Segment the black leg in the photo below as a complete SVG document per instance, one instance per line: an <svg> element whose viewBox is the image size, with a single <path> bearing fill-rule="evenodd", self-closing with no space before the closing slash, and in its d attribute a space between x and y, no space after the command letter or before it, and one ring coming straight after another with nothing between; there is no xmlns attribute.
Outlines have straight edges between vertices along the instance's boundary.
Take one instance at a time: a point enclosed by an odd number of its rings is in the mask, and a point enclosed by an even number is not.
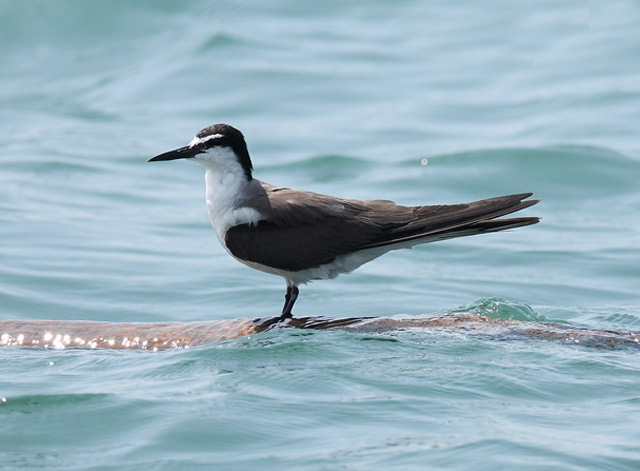
<svg viewBox="0 0 640 471"><path fill-rule="evenodd" d="M284 315L286 311L288 305L290 301L291 296L292 288L291 286L287 286L285 297L285 302L282 311L282 315Z"/></svg>
<svg viewBox="0 0 640 471"><path fill-rule="evenodd" d="M287 318L291 318L293 317L291 312L299 293L299 290L297 286L288 286L287 291L285 295L285 303L280 319L283 320Z"/></svg>

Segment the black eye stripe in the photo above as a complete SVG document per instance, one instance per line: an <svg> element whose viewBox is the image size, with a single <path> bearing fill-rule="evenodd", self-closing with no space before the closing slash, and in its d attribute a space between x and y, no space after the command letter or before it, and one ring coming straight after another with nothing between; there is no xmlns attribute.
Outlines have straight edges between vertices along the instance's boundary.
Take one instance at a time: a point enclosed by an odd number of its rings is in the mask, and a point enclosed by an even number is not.
<svg viewBox="0 0 640 471"><path fill-rule="evenodd" d="M217 146L219 147L222 146L230 146L228 139L227 139L224 136L220 137L212 138L198 144L198 146L204 149L205 149Z"/></svg>

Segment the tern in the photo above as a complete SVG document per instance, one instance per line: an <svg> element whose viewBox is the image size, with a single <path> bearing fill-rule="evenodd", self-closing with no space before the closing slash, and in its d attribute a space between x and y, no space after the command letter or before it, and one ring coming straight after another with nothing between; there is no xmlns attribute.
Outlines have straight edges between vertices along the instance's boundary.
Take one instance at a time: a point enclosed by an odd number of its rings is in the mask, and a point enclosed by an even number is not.
<svg viewBox="0 0 640 471"><path fill-rule="evenodd" d="M315 280L332 279L342 274L351 272L366 263L392 250L412 247L418 244L465 236L495 232L538 223L539 217L496 218L522 210L536 204L539 200L527 200L533 193L525 193L498 197L461 204L444 205L402 206L388 200L352 200L272 185L253 178L253 167L243 134L237 129L227 124L216 124L200 130L188 145L154 156L149 162L189 159L205 168L206 204L212 225L221 244L232 257L251 268L283 277L286 282L285 302L280 319L292 318L292 309L299 293L299 285Z"/></svg>

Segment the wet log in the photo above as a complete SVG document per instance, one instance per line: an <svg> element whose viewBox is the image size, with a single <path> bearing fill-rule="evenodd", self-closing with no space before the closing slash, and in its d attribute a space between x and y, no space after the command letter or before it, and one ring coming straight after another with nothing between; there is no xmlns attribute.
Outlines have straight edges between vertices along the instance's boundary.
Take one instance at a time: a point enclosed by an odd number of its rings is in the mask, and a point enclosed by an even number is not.
<svg viewBox="0 0 640 471"><path fill-rule="evenodd" d="M64 349L69 348L100 349L125 349L154 351L172 349L181 349L211 344L278 329L339 330L368 333L414 329L444 330L462 332L472 335L483 335L505 340L526 339L535 339L598 347L640 347L639 333L581 328L559 323L547 322L530 322L507 319L494 319L471 312L409 317L362 317L350 318L304 317L281 321L276 317L191 322L117 323L88 321L8 320L0 321L0 346Z"/></svg>

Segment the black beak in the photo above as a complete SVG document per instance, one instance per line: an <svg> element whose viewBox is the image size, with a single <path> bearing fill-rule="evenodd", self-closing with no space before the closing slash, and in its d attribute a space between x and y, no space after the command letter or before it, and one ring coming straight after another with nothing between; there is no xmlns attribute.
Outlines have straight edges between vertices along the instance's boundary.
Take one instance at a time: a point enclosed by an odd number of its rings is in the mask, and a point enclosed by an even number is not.
<svg viewBox="0 0 640 471"><path fill-rule="evenodd" d="M186 146L177 149L166 152L151 158L147 162L174 160L186 158L193 158L198 154L202 153L202 149L196 147L192 147Z"/></svg>

